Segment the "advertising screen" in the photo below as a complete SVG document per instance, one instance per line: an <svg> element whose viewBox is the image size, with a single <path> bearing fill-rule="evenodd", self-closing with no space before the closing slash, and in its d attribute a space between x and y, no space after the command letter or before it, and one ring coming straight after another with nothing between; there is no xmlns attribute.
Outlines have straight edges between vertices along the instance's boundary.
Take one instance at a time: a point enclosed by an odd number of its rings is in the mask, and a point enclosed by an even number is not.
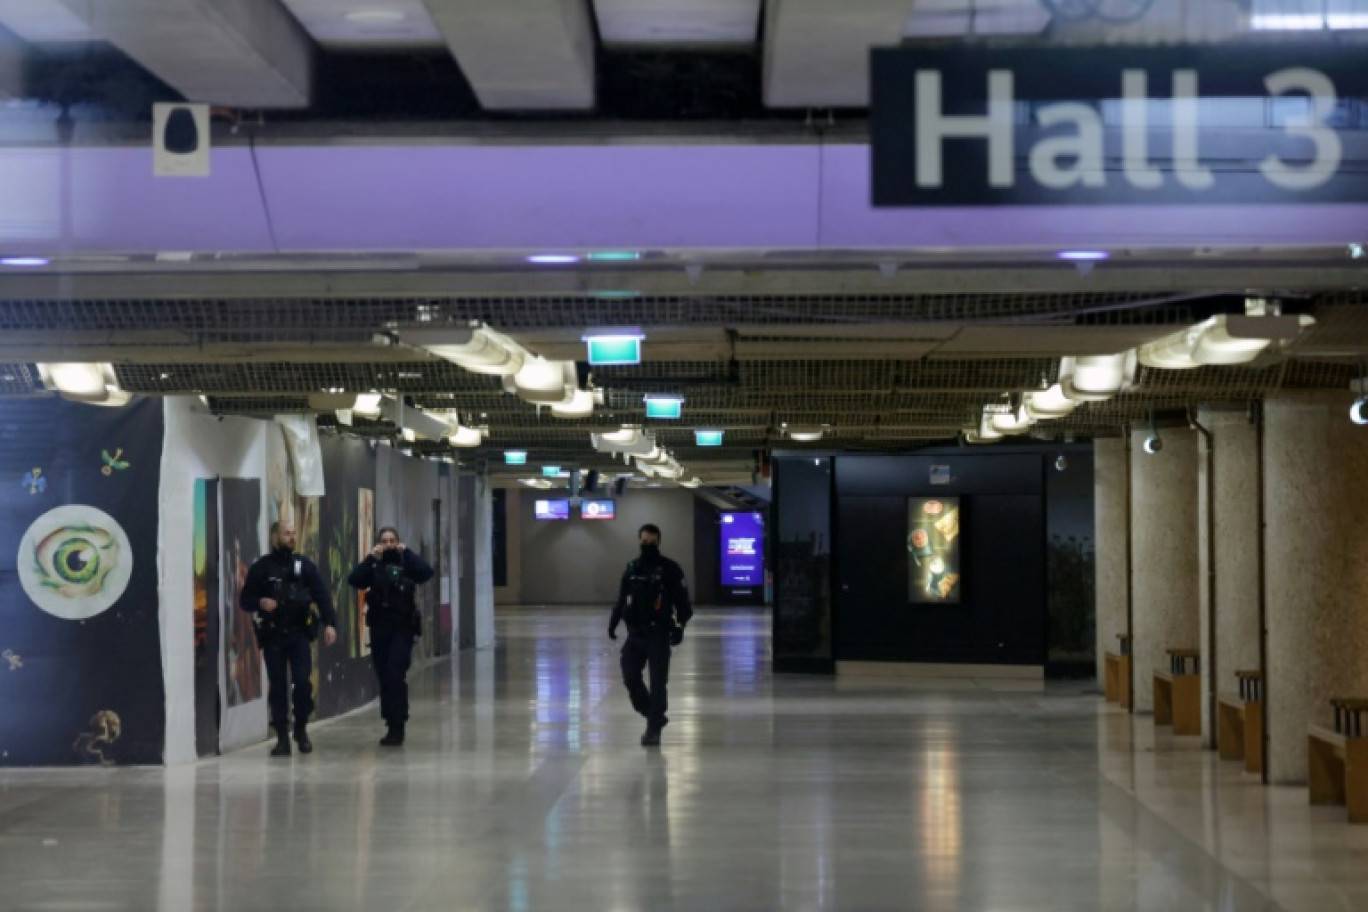
<svg viewBox="0 0 1368 912"><path fill-rule="evenodd" d="M763 513L738 512L721 514L721 580L723 586L758 586L764 583L763 540L764 532Z"/></svg>
<svg viewBox="0 0 1368 912"><path fill-rule="evenodd" d="M913 497L908 500L908 510L909 600L914 603L959 603L961 598L960 523L960 506L958 497L923 498Z"/></svg>
<svg viewBox="0 0 1368 912"><path fill-rule="evenodd" d="M610 499L584 499L581 505L580 514L583 520L611 520L615 518L615 501Z"/></svg>
<svg viewBox="0 0 1368 912"><path fill-rule="evenodd" d="M560 499L546 500L540 499L535 501L535 519L540 520L568 520L570 516L570 504L568 499Z"/></svg>

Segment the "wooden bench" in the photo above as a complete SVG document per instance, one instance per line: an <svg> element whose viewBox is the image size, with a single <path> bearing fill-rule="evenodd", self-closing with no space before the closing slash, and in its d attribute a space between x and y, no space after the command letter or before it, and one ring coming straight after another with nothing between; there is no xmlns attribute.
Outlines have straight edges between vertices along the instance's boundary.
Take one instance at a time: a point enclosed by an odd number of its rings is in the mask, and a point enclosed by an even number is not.
<svg viewBox="0 0 1368 912"><path fill-rule="evenodd" d="M1217 744L1220 758L1228 760L1245 760L1245 771L1257 774L1262 773L1262 733L1263 727L1261 690L1262 674L1257 671L1237 671L1238 695L1223 694L1218 697Z"/></svg>
<svg viewBox="0 0 1368 912"><path fill-rule="evenodd" d="M1131 691L1131 675L1130 636L1126 634L1119 634L1119 652L1115 653L1109 652L1105 653L1105 666L1104 695L1107 702L1115 702L1127 709L1132 708Z"/></svg>
<svg viewBox="0 0 1368 912"><path fill-rule="evenodd" d="M1334 730L1312 725L1308 727L1308 773L1311 805L1343 805L1347 807L1349 823L1368 824L1368 738L1363 737L1362 716L1368 709L1368 699L1332 699L1336 725Z"/></svg>
<svg viewBox="0 0 1368 912"><path fill-rule="evenodd" d="M1172 725L1175 735L1201 735L1201 710L1200 651L1195 649L1169 649L1168 653L1170 660L1170 669L1168 673L1154 672L1153 679L1154 707L1154 720L1156 725Z"/></svg>

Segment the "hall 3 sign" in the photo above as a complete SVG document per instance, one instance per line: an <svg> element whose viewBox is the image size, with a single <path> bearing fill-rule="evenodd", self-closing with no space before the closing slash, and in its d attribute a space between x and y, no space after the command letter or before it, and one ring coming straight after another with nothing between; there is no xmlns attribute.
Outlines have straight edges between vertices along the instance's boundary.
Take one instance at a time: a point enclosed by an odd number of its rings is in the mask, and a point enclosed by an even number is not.
<svg viewBox="0 0 1368 912"><path fill-rule="evenodd" d="M1317 45L1155 48L898 48L873 51L871 128L875 206L920 206L1346 202L1368 200L1368 143L1363 132L1341 131L1346 96L1363 95L1368 79L1361 52Z"/></svg>

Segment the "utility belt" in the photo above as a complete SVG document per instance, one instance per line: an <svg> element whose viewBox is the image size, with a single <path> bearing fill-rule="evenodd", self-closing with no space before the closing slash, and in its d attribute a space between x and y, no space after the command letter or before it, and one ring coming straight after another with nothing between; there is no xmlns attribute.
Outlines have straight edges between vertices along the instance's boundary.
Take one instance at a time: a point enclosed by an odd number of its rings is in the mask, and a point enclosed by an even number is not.
<svg viewBox="0 0 1368 912"><path fill-rule="evenodd" d="M385 627L406 626L411 627L415 636L422 636L422 614L414 601L404 604L380 603L368 603L365 620L366 626L373 628L377 626Z"/></svg>
<svg viewBox="0 0 1368 912"><path fill-rule="evenodd" d="M319 624L319 617L310 604L282 604L275 611L258 614L255 626L255 632L259 646L263 648L280 643L301 632L311 641L316 638Z"/></svg>

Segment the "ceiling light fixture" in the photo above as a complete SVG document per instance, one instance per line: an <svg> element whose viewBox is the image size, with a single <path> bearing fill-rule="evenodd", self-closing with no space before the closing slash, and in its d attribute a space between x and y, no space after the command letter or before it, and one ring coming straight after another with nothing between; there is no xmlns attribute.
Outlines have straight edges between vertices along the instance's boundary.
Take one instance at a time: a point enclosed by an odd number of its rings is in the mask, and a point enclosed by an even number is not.
<svg viewBox="0 0 1368 912"><path fill-rule="evenodd" d="M621 262L636 261L641 259L641 253L636 251L597 251L588 253L588 260L596 262Z"/></svg>
<svg viewBox="0 0 1368 912"><path fill-rule="evenodd" d="M551 404L550 408L553 416L558 418L567 419L585 418L592 415L596 404L593 392L584 390L576 389L565 401Z"/></svg>
<svg viewBox="0 0 1368 912"><path fill-rule="evenodd" d="M531 356L511 379L505 381L506 388L526 401L545 404L564 403L572 397L577 381L575 365L570 361L552 361L539 356Z"/></svg>
<svg viewBox="0 0 1368 912"><path fill-rule="evenodd" d="M404 342L424 349L473 373L498 376L516 375L530 355L516 342L482 324L476 323L466 328L415 328L402 330L401 337Z"/></svg>
<svg viewBox="0 0 1368 912"><path fill-rule="evenodd" d="M114 407L127 405L133 396L119 387L113 365L108 363L65 362L61 363L38 363L38 370L45 387L68 400L87 404Z"/></svg>
<svg viewBox="0 0 1368 912"><path fill-rule="evenodd" d="M1280 316L1253 316L1237 314L1218 314L1198 324L1162 337L1140 347L1138 351L1139 362L1147 367L1172 370L1186 370L1208 365L1232 365L1250 363L1276 342L1289 342L1316 322L1310 315ZM1265 302L1249 301L1250 306L1261 305Z"/></svg>
<svg viewBox="0 0 1368 912"><path fill-rule="evenodd" d="M483 442L484 434L482 429L463 426L458 424L454 426L446 439L451 446L458 448L472 448L480 446Z"/></svg>
<svg viewBox="0 0 1368 912"><path fill-rule="evenodd" d="M1111 256L1109 252L1098 250L1066 250L1056 254L1056 258L1071 262L1096 262L1108 260Z"/></svg>
<svg viewBox="0 0 1368 912"><path fill-rule="evenodd" d="M0 258L0 265L19 268L31 268L44 267L50 265L50 260L42 257L20 256Z"/></svg>
<svg viewBox="0 0 1368 912"><path fill-rule="evenodd" d="M577 255L569 254L537 254L526 257L529 263L540 265L561 265L579 263L581 258Z"/></svg>
<svg viewBox="0 0 1368 912"><path fill-rule="evenodd" d="M378 393L364 393L357 395L356 400L351 409L354 414L373 420L379 418L381 414L381 404L382 396Z"/></svg>
<svg viewBox="0 0 1368 912"><path fill-rule="evenodd" d="M344 17L346 21L358 24L382 24L402 22L407 18L404 12L396 10L372 9L361 9L346 13Z"/></svg>
<svg viewBox="0 0 1368 912"><path fill-rule="evenodd" d="M1132 350L1114 355L1093 355L1061 358L1059 373L1059 386L1064 396L1075 402L1096 402L1105 401L1132 387L1138 371L1136 353Z"/></svg>
<svg viewBox="0 0 1368 912"><path fill-rule="evenodd" d="M817 442L823 438L826 428L822 425L798 424L784 425L784 431L790 439L796 442Z"/></svg>
<svg viewBox="0 0 1368 912"><path fill-rule="evenodd" d="M1058 383L1046 389L1027 392L1024 397L1027 412L1034 420L1046 420L1066 418L1081 404L1067 397Z"/></svg>
<svg viewBox="0 0 1368 912"><path fill-rule="evenodd" d="M504 452L505 462L508 465L525 465L529 454L525 451L517 450L508 450Z"/></svg>

